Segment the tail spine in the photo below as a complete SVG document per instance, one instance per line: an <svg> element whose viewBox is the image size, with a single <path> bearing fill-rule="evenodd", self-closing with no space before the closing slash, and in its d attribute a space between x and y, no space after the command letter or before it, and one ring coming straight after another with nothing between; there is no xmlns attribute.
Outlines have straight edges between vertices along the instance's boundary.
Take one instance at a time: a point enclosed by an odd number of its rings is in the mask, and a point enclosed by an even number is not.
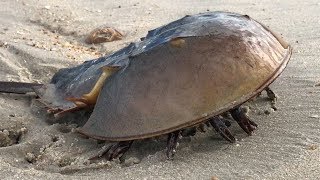
<svg viewBox="0 0 320 180"><path fill-rule="evenodd" d="M35 92L35 90L33 89L43 86L43 84L33 83L18 82L14 82L0 81L0 92L5 93L25 94L29 92Z"/></svg>

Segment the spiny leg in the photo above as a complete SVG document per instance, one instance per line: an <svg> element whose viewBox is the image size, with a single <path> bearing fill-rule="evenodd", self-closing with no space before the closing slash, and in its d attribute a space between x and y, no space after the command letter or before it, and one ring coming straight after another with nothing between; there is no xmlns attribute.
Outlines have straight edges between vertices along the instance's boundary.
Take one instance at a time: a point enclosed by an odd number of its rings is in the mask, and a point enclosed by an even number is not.
<svg viewBox="0 0 320 180"><path fill-rule="evenodd" d="M223 138L232 143L236 141L235 137L232 134L228 128L226 124L225 120L219 117L215 116L215 117L209 119L210 124L213 126L213 127ZM226 121L229 123L231 122Z"/></svg>
<svg viewBox="0 0 320 180"><path fill-rule="evenodd" d="M50 114L54 115L55 118L58 119L64 116L65 114L79 111L84 109L88 109L88 106L84 104L82 105L80 105L80 104L74 107L66 108L65 109L57 107L53 107L45 101L44 100L39 98L34 100L37 101L44 105L44 109L45 108L47 109L47 113Z"/></svg>
<svg viewBox="0 0 320 180"><path fill-rule="evenodd" d="M207 127L210 127L210 123L208 122L204 122L206 123L202 123L195 126L186 128L182 130L181 135L184 137L194 136L197 132L198 131L205 133L207 129Z"/></svg>
<svg viewBox="0 0 320 180"><path fill-rule="evenodd" d="M120 141L122 142L111 143L113 144L108 144L108 145L103 147L102 150L99 151L98 154L88 159L91 161L91 160L95 160L99 159L104 156L108 161L110 161L116 158L123 156L123 154L127 152L131 146L133 142L134 141Z"/></svg>
<svg viewBox="0 0 320 180"><path fill-rule="evenodd" d="M199 132L205 133L206 131L206 125L203 123L199 124L197 127L196 125L196 130L201 131Z"/></svg>
<svg viewBox="0 0 320 180"><path fill-rule="evenodd" d="M54 118L58 119L62 117L68 113L76 112L84 109L88 109L88 106L78 106L74 107L67 109L64 110L59 108L50 108L46 111L50 114L53 114L54 116Z"/></svg>
<svg viewBox="0 0 320 180"><path fill-rule="evenodd" d="M236 120L239 125L248 135L252 135L253 129L254 131L257 126L257 124L250 120L248 117L240 107L233 108L235 109L230 110L230 112L234 120Z"/></svg>
<svg viewBox="0 0 320 180"><path fill-rule="evenodd" d="M267 95L271 101L271 108L274 108L272 109L277 110L277 107L275 105L278 97L268 86L267 88L265 88L266 93L267 91Z"/></svg>
<svg viewBox="0 0 320 180"><path fill-rule="evenodd" d="M189 127L184 129L183 129L181 133L182 136L185 137L194 136L197 132L197 131L196 127Z"/></svg>
<svg viewBox="0 0 320 180"><path fill-rule="evenodd" d="M268 87L266 88L265 89L266 93L267 91L267 96L269 97L271 101L276 101L277 99L277 95Z"/></svg>
<svg viewBox="0 0 320 180"><path fill-rule="evenodd" d="M220 116L222 119L224 123L227 127L230 127L231 125L230 119L231 121L233 119L230 113L231 112L226 111L228 112L225 112L221 114L220 115Z"/></svg>
<svg viewBox="0 0 320 180"><path fill-rule="evenodd" d="M173 132L168 135L167 144L167 149L166 154L168 159L171 160L172 160L175 154L177 146L178 146L178 141L181 137L181 130L179 130L174 132Z"/></svg>

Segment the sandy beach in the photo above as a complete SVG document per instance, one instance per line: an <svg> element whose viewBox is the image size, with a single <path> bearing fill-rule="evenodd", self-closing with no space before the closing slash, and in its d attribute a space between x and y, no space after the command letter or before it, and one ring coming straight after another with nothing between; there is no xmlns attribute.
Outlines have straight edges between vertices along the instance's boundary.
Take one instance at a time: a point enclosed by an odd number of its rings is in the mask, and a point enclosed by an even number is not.
<svg viewBox="0 0 320 180"><path fill-rule="evenodd" d="M173 161L166 160L165 152L166 138L150 139L135 142L127 154L120 160L110 162L102 159L90 164L88 158L100 151L104 144L85 137L75 132L77 124L81 124L82 118L75 116L64 122L55 122L46 115L44 107L35 101L33 94L24 95L6 94L0 93L0 179L177 179L304 179L320 179L320 63L319 59L320 47L320 0L294 1L287 0L277 1L266 1L243 0L237 1L182 0L172 1L139 0L125 1L94 0L90 1L80 0L1 0L0 5L0 81L15 81L45 83L61 68L68 67L109 54L145 36L148 31L187 15L210 11L227 11L245 14L265 24L283 36L293 47L292 58L284 72L271 86L279 97L276 106L278 111L274 111L265 99L265 93L255 101L246 104L250 109L249 116L259 125L253 136L248 136L233 122L231 129L238 141L231 144L220 137L215 131L211 130L181 140L177 153ZM91 30L104 25L116 28L125 35L122 40L94 45L85 44L85 39Z"/></svg>

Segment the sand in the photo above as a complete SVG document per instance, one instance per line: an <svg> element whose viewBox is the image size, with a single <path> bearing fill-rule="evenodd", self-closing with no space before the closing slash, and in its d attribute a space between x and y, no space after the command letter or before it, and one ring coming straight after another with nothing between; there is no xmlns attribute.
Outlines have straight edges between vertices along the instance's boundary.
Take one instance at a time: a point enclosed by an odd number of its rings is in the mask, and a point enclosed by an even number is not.
<svg viewBox="0 0 320 180"><path fill-rule="evenodd" d="M294 49L291 61L285 71L271 86L278 95L277 111L272 111L270 105L265 99L265 93L256 101L247 104L251 109L250 116L259 126L254 135L249 137L234 123L231 129L238 139L237 143L231 144L222 139L212 130L198 134L194 137L182 139L173 162L165 159L165 143L164 138L136 142L121 162L117 160L110 162L102 160L89 164L87 159L99 151L103 145L94 140L86 138L74 132L76 126L73 122L80 121L79 117L70 117L70 122L54 122L47 116L41 105L33 101L34 95L0 94L0 179L170 179L210 179L214 177L220 179L317 179L320 175L320 78L319 74L320 32L320 3L316 0L301 1L297 2L288 0L276 1L198 1L194 0L160 1L150 0L146 1L66 0L43 1L31 0L2 0L0 4L0 80L35 82L48 82L50 78L59 68L71 66L115 51L144 36L149 30L187 15L201 12L221 10L247 14L269 26L275 31L281 33ZM125 34L125 39L99 45L88 45L84 43L86 35L93 29L103 25L108 25L116 28Z"/></svg>

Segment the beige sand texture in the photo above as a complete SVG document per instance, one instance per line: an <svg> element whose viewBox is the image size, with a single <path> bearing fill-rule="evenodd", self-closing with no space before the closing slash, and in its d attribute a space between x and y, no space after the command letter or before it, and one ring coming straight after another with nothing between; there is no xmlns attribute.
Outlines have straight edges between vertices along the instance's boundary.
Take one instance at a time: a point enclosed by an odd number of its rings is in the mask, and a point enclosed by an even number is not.
<svg viewBox="0 0 320 180"><path fill-rule="evenodd" d="M193 137L182 139L173 162L165 159L165 138L137 141L124 158L123 163L117 161L109 162L102 160L89 164L87 159L99 151L103 145L94 140L86 138L74 132L76 125L69 122L52 123L38 103L32 101L33 95L0 94L0 179L151 179L209 179L213 178L226 179L318 179L320 175L320 69L320 1L316 0L297 1L285 0L266 1L232 0L225 1L195 0L158 1L154 0L132 1L121 0L117 1L103 0L1 0L0 5L0 80L7 80L46 83L59 68L71 66L113 52L146 35L147 31L189 14L211 11L228 11L247 14L269 26L275 31L281 33L294 49L291 61L285 71L271 86L279 96L277 111L272 111L269 103L262 98L249 104L251 118L260 125L254 135L249 137L233 122L232 130L238 139L237 143L231 144L220 138L218 134L211 130ZM127 34L123 40L97 45L86 45L84 41L87 34L93 29L102 25L109 25ZM81 120L76 117L69 117L73 122ZM266 97L265 92L261 97Z"/></svg>

